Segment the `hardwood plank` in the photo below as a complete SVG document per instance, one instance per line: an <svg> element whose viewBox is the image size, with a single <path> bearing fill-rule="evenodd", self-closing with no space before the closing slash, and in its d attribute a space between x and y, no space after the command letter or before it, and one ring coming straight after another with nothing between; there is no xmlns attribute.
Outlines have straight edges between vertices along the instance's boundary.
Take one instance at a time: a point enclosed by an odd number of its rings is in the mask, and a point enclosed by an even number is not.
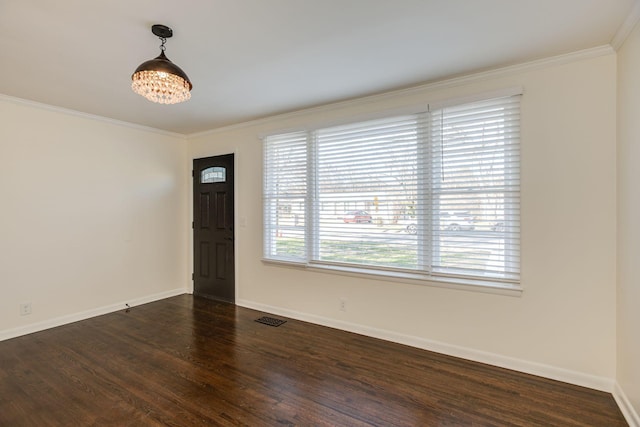
<svg viewBox="0 0 640 427"><path fill-rule="evenodd" d="M262 426L288 425L341 426L627 426L610 394L294 320L276 328L253 321L266 313L186 295L172 298L18 338L0 342L0 426L57 426L80 425L154 426L229 425Z"/></svg>

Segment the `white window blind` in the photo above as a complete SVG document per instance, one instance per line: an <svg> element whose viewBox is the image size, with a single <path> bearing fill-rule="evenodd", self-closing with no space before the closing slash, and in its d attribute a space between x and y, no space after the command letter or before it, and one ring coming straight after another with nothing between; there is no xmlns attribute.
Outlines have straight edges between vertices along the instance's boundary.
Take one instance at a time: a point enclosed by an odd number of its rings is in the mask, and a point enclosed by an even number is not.
<svg viewBox="0 0 640 427"><path fill-rule="evenodd" d="M424 210L418 199L419 180L418 175L420 136L424 131L427 116L411 115L318 130L315 134L317 153L317 183L318 219L317 248L312 259L318 261L414 269L419 268L418 239L405 231L405 227Z"/></svg>
<svg viewBox="0 0 640 427"><path fill-rule="evenodd" d="M518 282L519 275L519 95L335 127L266 137L264 143L264 205L265 259L296 261L310 265L360 268L369 271L384 270L384 274L414 273L433 278L440 276Z"/></svg>
<svg viewBox="0 0 640 427"><path fill-rule="evenodd" d="M432 181L432 195L431 209L434 220L432 224L432 273L484 277L493 277L517 280L519 274L519 95L436 110L431 113Z"/></svg>
<svg viewBox="0 0 640 427"><path fill-rule="evenodd" d="M264 251L268 258L298 261L304 261L306 257L306 223L307 183L307 134L303 132L297 132L267 138L264 145L264 157L263 200L265 232L264 243Z"/></svg>

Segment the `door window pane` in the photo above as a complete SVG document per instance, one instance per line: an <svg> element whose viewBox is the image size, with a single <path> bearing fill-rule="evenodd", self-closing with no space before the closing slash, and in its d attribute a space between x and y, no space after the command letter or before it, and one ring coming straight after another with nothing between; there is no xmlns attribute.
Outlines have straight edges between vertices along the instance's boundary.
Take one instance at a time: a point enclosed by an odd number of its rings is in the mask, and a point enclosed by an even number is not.
<svg viewBox="0 0 640 427"><path fill-rule="evenodd" d="M226 169L223 167L209 167L211 168L204 169L201 173L201 183L217 183L226 181Z"/></svg>

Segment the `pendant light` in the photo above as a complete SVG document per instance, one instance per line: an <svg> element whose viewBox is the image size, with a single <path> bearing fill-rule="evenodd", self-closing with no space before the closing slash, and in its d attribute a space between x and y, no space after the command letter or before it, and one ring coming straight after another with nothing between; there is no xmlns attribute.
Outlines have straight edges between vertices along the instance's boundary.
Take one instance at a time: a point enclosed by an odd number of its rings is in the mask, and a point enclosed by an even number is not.
<svg viewBox="0 0 640 427"><path fill-rule="evenodd" d="M164 54L166 39L172 37L173 33L171 28L163 25L152 25L152 33L160 38L161 42L160 48L161 52L159 56L143 63L137 68L132 76L132 88L134 92L144 97L153 102L165 104L173 104L182 102L190 99L191 95L192 84L184 71L168 59Z"/></svg>

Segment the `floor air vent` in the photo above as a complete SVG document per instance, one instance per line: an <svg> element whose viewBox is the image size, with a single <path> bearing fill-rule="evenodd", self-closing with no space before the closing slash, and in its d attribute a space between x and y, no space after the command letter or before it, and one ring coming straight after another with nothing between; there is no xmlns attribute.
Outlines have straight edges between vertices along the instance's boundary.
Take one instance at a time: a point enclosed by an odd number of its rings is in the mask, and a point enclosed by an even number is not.
<svg viewBox="0 0 640 427"><path fill-rule="evenodd" d="M277 327L285 323L286 323L286 321L270 317L262 317L254 321L271 326L276 327Z"/></svg>

